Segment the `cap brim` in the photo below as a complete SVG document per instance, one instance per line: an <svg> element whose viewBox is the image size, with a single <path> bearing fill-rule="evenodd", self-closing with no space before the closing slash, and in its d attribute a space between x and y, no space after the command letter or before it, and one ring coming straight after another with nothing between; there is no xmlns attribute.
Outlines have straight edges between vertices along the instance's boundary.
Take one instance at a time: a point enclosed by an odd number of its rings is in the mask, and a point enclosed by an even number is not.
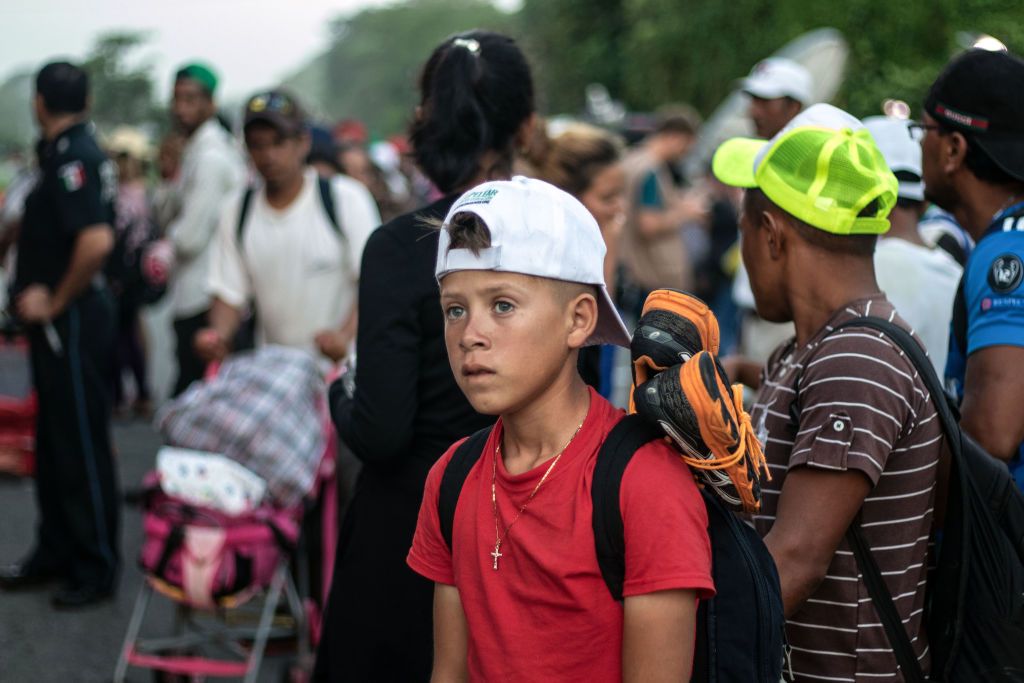
<svg viewBox="0 0 1024 683"><path fill-rule="evenodd" d="M587 340L585 346L591 346L609 344L629 348L631 341L631 336L620 316L607 290L605 285L598 285L599 292L598 301L598 320L594 331Z"/></svg>
<svg viewBox="0 0 1024 683"><path fill-rule="evenodd" d="M1009 175L1017 180L1024 181L1024 137L999 135L997 132L983 135L976 134L970 136L970 141L982 148L999 168Z"/></svg>
<svg viewBox="0 0 1024 683"><path fill-rule="evenodd" d="M754 173L754 162L759 152L768 144L767 140L747 138L733 138L722 143L715 152L712 162L712 171L716 178L726 185L744 188L752 188L757 186Z"/></svg>
<svg viewBox="0 0 1024 683"><path fill-rule="evenodd" d="M740 90L749 95L763 99L777 99L788 95L784 88L776 84L769 83L762 80L758 80L750 78L746 78L741 80L739 84Z"/></svg>
<svg viewBox="0 0 1024 683"><path fill-rule="evenodd" d="M286 117L278 113L270 111L265 111L248 114L244 120L243 127L243 131L254 123L264 123L270 125L285 135L294 134L303 130L303 126Z"/></svg>
<svg viewBox="0 0 1024 683"><path fill-rule="evenodd" d="M922 181L906 181L900 180L898 187L898 197L901 199L906 199L914 201L924 201L924 186Z"/></svg>

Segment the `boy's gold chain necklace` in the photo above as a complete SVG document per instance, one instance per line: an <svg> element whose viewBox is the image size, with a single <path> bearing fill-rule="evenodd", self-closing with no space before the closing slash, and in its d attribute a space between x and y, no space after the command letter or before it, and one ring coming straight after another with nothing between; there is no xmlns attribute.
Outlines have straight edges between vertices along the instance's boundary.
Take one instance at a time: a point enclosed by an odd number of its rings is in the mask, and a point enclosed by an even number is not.
<svg viewBox="0 0 1024 683"><path fill-rule="evenodd" d="M491 484L492 506L494 516L496 540L494 550L490 555L493 559L493 569L498 571L498 559L503 556L500 550L502 544L507 538L512 526L516 523L555 467L565 451L580 431L583 425L583 421L581 421L572 435L563 447L555 456L539 482L534 488L513 519L506 527L504 533L499 533L499 522L496 498L496 469L497 461L501 456L501 440L499 439L492 462L492 480Z"/></svg>

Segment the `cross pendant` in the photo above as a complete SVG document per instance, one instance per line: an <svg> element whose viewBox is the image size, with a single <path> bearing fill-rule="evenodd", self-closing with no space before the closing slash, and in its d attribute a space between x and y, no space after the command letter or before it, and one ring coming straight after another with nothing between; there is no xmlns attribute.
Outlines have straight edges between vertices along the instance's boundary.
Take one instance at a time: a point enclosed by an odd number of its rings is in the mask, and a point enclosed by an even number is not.
<svg viewBox="0 0 1024 683"><path fill-rule="evenodd" d="M493 565L493 570L498 570L498 562L499 558L503 556L500 552L500 541L496 542L494 551L490 555L494 558Z"/></svg>

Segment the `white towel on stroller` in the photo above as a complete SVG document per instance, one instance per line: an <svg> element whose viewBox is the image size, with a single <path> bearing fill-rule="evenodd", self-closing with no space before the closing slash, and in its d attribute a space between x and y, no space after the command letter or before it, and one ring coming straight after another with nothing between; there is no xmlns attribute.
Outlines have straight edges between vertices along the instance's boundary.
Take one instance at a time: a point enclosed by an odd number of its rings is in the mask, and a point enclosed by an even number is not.
<svg viewBox="0 0 1024 683"><path fill-rule="evenodd" d="M263 479L240 464L217 454L165 446L157 453L157 468L160 478L160 486L166 494L194 504L212 508L233 515L249 512L258 507L263 499L267 486Z"/></svg>
<svg viewBox="0 0 1024 683"><path fill-rule="evenodd" d="M268 346L253 352L239 354L226 360L215 377L206 382L196 382L178 398L162 407L156 417L157 426L168 443L173 446L221 454L241 464L264 479L274 503L287 506L297 504L313 485L325 442L320 407L325 391L324 379L312 354L301 350L277 346Z"/></svg>

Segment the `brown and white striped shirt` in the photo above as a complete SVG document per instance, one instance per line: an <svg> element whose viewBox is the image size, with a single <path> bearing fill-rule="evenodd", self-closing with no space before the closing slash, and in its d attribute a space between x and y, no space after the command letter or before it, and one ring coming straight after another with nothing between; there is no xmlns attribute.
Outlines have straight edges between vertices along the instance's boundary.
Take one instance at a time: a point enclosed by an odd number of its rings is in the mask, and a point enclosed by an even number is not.
<svg viewBox="0 0 1024 683"><path fill-rule="evenodd" d="M855 301L840 309L806 345L797 349L794 340L782 346L769 359L758 400L750 415L763 444L773 479L764 483L762 510L753 520L762 537L771 530L788 470L797 467L862 472L873 485L860 513L863 530L926 672L930 661L922 620L928 555L938 462L943 440L941 426L927 389L908 358L887 338L868 328L846 328L833 334L834 328L849 319L865 315L883 317L909 329L883 295ZM834 681L839 682L902 681L891 647L845 539L841 541L823 581L801 609L787 621L787 637L792 649L792 667L797 681Z"/></svg>

